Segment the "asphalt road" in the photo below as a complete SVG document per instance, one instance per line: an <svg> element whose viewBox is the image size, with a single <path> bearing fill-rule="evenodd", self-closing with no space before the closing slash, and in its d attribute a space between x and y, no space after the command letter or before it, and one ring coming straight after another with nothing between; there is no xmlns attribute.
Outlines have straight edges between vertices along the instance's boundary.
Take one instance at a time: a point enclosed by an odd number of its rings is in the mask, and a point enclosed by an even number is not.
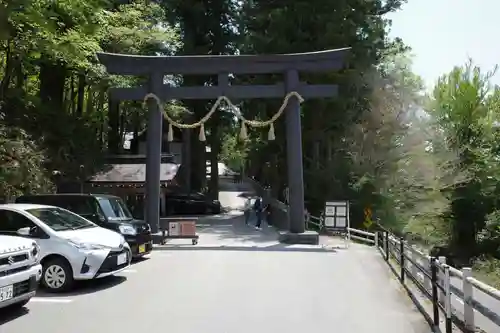
<svg viewBox="0 0 500 333"><path fill-rule="evenodd" d="M244 333L307 332L386 333L427 333L431 330L401 289L378 254L361 246L334 250L317 247L286 247L270 241L271 231L264 231L263 241L259 242L258 232L248 227L236 228L240 231L237 238L246 239L244 244L231 240L225 232L232 228L222 220L219 225L203 230L199 246L184 245L156 251L148 259L134 265L126 272L116 277L82 285L74 293L55 297L41 294L28 303L27 310L8 317L0 316L2 333L37 332L63 333L114 332L128 333L147 332L194 333L218 333L225 332ZM217 240L228 239L226 246L218 246L213 243ZM211 241L204 245L203 238Z"/></svg>
<svg viewBox="0 0 500 333"><path fill-rule="evenodd" d="M125 272L117 276L80 285L73 293L57 296L40 294L27 305L26 310L6 315L0 313L0 333L36 332L65 333L111 332L132 333L144 332L195 333L274 333L278 332L401 333L427 333L432 332L423 317L415 308L379 254L373 249L354 243L347 250L334 242L319 246L287 246L278 244L276 232L265 226L261 232L243 224L242 214L234 211L230 214L221 215L200 223L200 242L195 247L183 240L155 249L150 258L135 264ZM226 202L226 206L237 206L243 204L237 191L228 188L221 198Z"/></svg>

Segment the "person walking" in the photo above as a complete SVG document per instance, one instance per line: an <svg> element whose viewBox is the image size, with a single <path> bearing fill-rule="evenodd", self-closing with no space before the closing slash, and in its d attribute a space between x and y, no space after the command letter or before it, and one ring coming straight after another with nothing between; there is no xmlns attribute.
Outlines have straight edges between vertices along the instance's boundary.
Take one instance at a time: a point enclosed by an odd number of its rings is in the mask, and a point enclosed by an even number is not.
<svg viewBox="0 0 500 333"><path fill-rule="evenodd" d="M270 203L267 203L264 209L265 212L266 222L268 226L272 226L272 208Z"/></svg>
<svg viewBox="0 0 500 333"><path fill-rule="evenodd" d="M247 198L244 205L244 213L245 225L248 225L251 213L252 208L251 205L251 199L249 198Z"/></svg>
<svg viewBox="0 0 500 333"><path fill-rule="evenodd" d="M262 200L259 196L255 201L253 209L254 207L255 214L257 219L256 226L255 226L257 230L261 230L262 216L263 207L262 202Z"/></svg>

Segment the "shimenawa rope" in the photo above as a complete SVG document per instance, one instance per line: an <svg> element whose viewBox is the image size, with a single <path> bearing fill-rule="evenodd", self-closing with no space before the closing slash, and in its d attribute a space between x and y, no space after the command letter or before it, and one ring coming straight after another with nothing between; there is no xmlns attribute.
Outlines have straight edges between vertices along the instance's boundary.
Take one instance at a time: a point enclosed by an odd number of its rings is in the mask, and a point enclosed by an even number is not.
<svg viewBox="0 0 500 333"><path fill-rule="evenodd" d="M220 105L223 101L233 110L237 110L236 115L241 120L240 138L244 140L248 135L246 126L255 127L265 127L269 125L268 140L275 140L274 123L282 114L285 110L289 100L293 96L297 97L297 98L301 104L304 100L300 94L296 92L291 92L286 95L280 108L269 120L263 121L249 120L243 117L236 106L225 96L220 96L216 101L209 112L197 122L190 124L185 124L177 122L169 116L166 110L162 106L161 100L154 93L148 93L144 99L144 104L150 99L154 99L160 109L162 109L163 113L169 124L167 139L169 141L173 141L173 126L182 129L192 129L200 127L199 140L202 141L206 141L205 130L204 125L217 110Z"/></svg>

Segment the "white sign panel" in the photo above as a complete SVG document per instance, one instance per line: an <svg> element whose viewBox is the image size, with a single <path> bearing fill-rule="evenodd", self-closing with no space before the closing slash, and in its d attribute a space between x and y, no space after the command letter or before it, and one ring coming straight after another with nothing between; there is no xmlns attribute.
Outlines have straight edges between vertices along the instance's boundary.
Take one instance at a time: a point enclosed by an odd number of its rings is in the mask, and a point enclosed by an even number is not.
<svg viewBox="0 0 500 333"><path fill-rule="evenodd" d="M325 217L324 222L325 226L328 227L334 227L335 225L335 218L333 217Z"/></svg>
<svg viewBox="0 0 500 333"><path fill-rule="evenodd" d="M326 202L326 206L345 206L348 204L345 202L341 202L343 201L337 202L339 201L335 201L331 202Z"/></svg>
<svg viewBox="0 0 500 333"><path fill-rule="evenodd" d="M326 206L325 209L325 215L328 216L335 216L335 206Z"/></svg>
<svg viewBox="0 0 500 333"><path fill-rule="evenodd" d="M342 228L343 228L347 227L347 221L346 217L336 217L335 220L335 227Z"/></svg>
<svg viewBox="0 0 500 333"><path fill-rule="evenodd" d="M347 214L347 211L346 206L338 206L336 210L336 216L344 216L344 218Z"/></svg>
<svg viewBox="0 0 500 333"><path fill-rule="evenodd" d="M180 223L176 222L170 222L169 225L168 235L171 236L179 236L180 234Z"/></svg>

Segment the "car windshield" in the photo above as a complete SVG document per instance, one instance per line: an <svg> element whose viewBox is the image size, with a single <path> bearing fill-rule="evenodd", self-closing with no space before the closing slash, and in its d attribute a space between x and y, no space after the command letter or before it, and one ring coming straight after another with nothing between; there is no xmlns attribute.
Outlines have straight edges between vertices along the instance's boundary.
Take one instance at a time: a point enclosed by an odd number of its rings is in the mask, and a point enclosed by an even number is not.
<svg viewBox="0 0 500 333"><path fill-rule="evenodd" d="M37 208L29 209L26 211L40 220L49 227L56 231L75 230L80 229L91 228L96 227L96 225L80 216L73 213L64 209L55 207L47 207L43 208Z"/></svg>
<svg viewBox="0 0 500 333"><path fill-rule="evenodd" d="M120 198L108 198L102 197L98 199L99 203L106 217L110 220L130 220L134 218L124 203Z"/></svg>

